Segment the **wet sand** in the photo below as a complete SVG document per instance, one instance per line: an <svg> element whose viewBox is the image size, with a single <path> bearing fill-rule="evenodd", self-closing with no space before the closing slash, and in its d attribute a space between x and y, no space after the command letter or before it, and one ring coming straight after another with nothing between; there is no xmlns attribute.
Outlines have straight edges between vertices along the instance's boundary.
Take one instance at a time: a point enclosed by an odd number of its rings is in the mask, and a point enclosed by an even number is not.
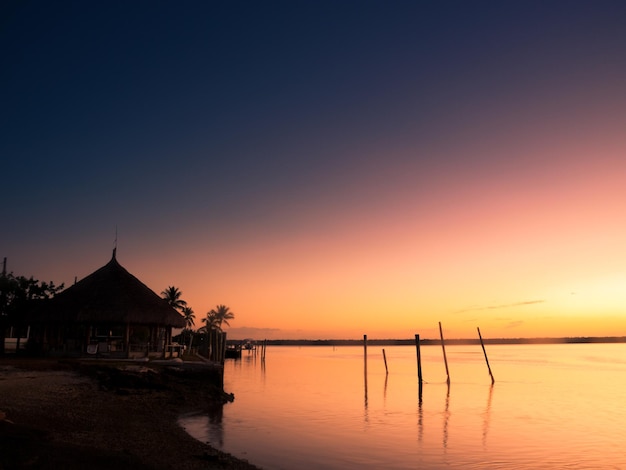
<svg viewBox="0 0 626 470"><path fill-rule="evenodd" d="M219 406L230 397L201 378L167 372L165 368L156 368L158 372L148 365L132 366L130 374L113 367L69 361L0 358L0 470L29 468L38 469L118 469L122 468L145 469L253 469L257 467L219 451L190 437L177 423L178 417L183 413Z"/></svg>

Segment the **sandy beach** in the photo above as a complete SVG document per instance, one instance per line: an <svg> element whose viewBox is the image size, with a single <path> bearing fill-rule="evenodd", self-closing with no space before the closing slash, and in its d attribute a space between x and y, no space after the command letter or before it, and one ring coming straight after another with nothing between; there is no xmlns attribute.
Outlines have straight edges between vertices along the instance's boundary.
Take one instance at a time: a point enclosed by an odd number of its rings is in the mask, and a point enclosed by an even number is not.
<svg viewBox="0 0 626 470"><path fill-rule="evenodd" d="M0 358L0 470L29 468L40 469L169 469L173 468L196 469L253 469L257 467L219 451L190 437L176 422L180 414L217 406L232 398L201 378L192 375L172 372L163 367L152 368L148 364L131 366L121 374L117 366L55 360Z"/></svg>

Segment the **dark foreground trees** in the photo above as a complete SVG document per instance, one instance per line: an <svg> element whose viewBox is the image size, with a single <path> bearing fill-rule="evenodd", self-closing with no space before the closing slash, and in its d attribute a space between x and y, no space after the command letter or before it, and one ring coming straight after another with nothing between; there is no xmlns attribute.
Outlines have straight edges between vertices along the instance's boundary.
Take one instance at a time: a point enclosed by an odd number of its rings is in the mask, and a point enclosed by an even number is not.
<svg viewBox="0 0 626 470"><path fill-rule="evenodd" d="M229 325L228 321L234 319L234 314L226 305L217 305L216 308L210 310L202 320L205 325L198 329L198 333L205 335L204 341L207 349L206 354L211 360L221 360L218 350L224 352L226 335L222 331L222 324Z"/></svg>
<svg viewBox="0 0 626 470"><path fill-rule="evenodd" d="M22 335L21 329L25 327L25 316L37 301L51 298L64 289L64 284L56 285L52 282L39 281L32 276L28 278L24 276L16 276L11 272L7 274L4 270L0 275L0 355L4 354L5 346L5 337L9 328L16 328L18 341L16 352L20 346L19 342Z"/></svg>

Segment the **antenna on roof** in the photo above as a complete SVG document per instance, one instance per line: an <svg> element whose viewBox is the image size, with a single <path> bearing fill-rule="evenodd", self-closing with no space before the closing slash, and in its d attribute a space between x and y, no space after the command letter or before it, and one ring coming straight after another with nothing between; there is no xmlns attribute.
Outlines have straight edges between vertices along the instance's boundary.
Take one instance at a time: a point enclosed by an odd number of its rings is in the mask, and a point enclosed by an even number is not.
<svg viewBox="0 0 626 470"><path fill-rule="evenodd" d="M116 257L117 241L118 237L117 224L115 227L115 235L113 251L113 259L117 258Z"/></svg>

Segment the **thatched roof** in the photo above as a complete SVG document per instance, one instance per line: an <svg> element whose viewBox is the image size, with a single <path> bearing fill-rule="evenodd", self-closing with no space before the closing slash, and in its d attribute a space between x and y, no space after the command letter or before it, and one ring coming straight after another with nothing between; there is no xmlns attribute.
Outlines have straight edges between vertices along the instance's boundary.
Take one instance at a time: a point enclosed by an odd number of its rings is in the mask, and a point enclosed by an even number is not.
<svg viewBox="0 0 626 470"><path fill-rule="evenodd" d="M118 263L114 249L112 258L107 264L42 304L35 316L35 321L46 322L112 323L173 326L181 328L185 326L185 319L164 300Z"/></svg>

